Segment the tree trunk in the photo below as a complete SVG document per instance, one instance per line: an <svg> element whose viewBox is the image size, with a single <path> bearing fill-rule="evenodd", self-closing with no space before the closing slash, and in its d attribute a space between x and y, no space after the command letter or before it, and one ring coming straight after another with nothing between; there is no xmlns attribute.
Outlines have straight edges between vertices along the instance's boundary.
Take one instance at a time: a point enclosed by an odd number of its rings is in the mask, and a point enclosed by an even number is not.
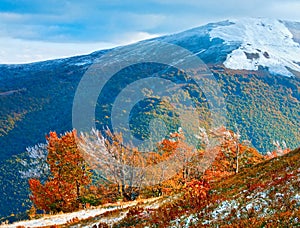
<svg viewBox="0 0 300 228"><path fill-rule="evenodd" d="M236 163L236 173L240 172L239 171L239 151L240 153L239 149L239 145L237 143L237 150Z"/></svg>

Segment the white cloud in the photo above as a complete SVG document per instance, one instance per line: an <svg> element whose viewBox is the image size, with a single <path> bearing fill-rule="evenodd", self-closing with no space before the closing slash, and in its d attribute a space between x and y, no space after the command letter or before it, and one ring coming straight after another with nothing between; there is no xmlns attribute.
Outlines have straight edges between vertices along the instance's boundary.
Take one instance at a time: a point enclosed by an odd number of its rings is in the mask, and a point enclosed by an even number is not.
<svg viewBox="0 0 300 228"><path fill-rule="evenodd" d="M130 32L126 33L122 34L123 35L119 37L115 37L112 39L116 42L114 43L118 43L118 45L124 45L134 43L142 40L154 38L160 36L164 34L152 34L145 32Z"/></svg>
<svg viewBox="0 0 300 228"><path fill-rule="evenodd" d="M87 44L73 43L56 43L36 41L28 41L19 39L7 38L0 38L0 63L4 64L27 63L45 60L72 56L82 54L86 54L98 49L109 48L115 46L114 44L104 43L91 43Z"/></svg>
<svg viewBox="0 0 300 228"><path fill-rule="evenodd" d="M155 28L161 24L163 23L166 18L166 16L161 14L138 14L134 13L136 14L129 14L127 15L125 14L123 19L126 20L130 21L134 26L136 28L151 29Z"/></svg>
<svg viewBox="0 0 300 228"><path fill-rule="evenodd" d="M271 5L269 9L272 15L277 16L277 18L282 19L291 20L300 21L300 12L299 14L300 8L300 2L298 1L292 1L288 2L278 2L277 4Z"/></svg>
<svg viewBox="0 0 300 228"><path fill-rule="evenodd" d="M124 34L120 37L113 43L104 42L82 43L60 43L37 41L31 41L19 39L10 38L6 37L0 37L0 64L11 64L28 63L33 62L67 57L84 54L88 54L94 51L99 50L112 48L120 45L124 45L136 42L142 40L152 38L159 35L144 33L146 32L136 32L134 33L130 33Z"/></svg>

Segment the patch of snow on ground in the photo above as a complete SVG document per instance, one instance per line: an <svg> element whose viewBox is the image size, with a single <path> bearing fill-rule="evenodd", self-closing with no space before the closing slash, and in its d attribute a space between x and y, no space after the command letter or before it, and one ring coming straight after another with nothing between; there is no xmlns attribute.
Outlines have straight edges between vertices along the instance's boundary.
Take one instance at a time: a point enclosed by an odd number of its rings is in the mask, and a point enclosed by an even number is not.
<svg viewBox="0 0 300 228"><path fill-rule="evenodd" d="M20 226L29 227L36 227L45 226L58 225L65 224L69 221L70 221L74 218L78 218L79 220L83 220L88 218L97 216L109 211L111 211L122 208L128 208L136 205L140 202L149 203L157 200L161 197L156 197L158 198L144 199L146 200L127 202L129 203L124 203L121 205L117 204L119 203L105 205L105 208L103 207L92 209L87 209L75 212L69 213L59 214L50 216L46 216L42 218L33 220L22 221L2 226L0 224L0 227L11 228ZM113 223L118 221L118 219L116 218L107 219L103 218L103 222ZM100 220L98 223L101 222Z"/></svg>
<svg viewBox="0 0 300 228"><path fill-rule="evenodd" d="M296 203L299 207L300 205L300 194L298 193L296 194L295 195L291 200L296 200L297 203Z"/></svg>
<svg viewBox="0 0 300 228"><path fill-rule="evenodd" d="M101 223L105 223L109 225L113 225L113 224L117 223L126 217L127 213L128 212L121 212L119 216L118 217L108 218L103 218L98 221L88 225L82 227L84 228L88 228L96 226L101 222Z"/></svg>
<svg viewBox="0 0 300 228"><path fill-rule="evenodd" d="M47 226L54 225L65 224L72 219L77 217L79 219L85 219L89 217L93 217L100 214L104 213L108 211L115 210L116 208L102 208L98 209L92 209L82 210L77 212L61 214L50 216L44 217L39 219L24 221L18 222L8 225L4 226L7 227L15 227L19 226L32 227Z"/></svg>
<svg viewBox="0 0 300 228"><path fill-rule="evenodd" d="M233 24L226 26L220 26L213 29L210 33L211 39L216 38L221 38L228 44L237 43L241 43L240 47L229 54L228 55L226 60L224 63L225 67L232 69L258 70L258 66L268 67L270 72L276 74L287 76L293 76L293 74L285 68L288 67L296 71L300 72L300 66L296 63L300 61L300 44L295 42L293 39L293 35L283 23L274 19L247 19L232 20ZM246 54L246 53L248 53L248 59Z"/></svg>
<svg viewBox="0 0 300 228"><path fill-rule="evenodd" d="M238 207L238 205L236 201L234 200L230 201L223 201L212 213L212 217L215 219L221 218L222 219L226 218L230 213L232 209L237 209Z"/></svg>

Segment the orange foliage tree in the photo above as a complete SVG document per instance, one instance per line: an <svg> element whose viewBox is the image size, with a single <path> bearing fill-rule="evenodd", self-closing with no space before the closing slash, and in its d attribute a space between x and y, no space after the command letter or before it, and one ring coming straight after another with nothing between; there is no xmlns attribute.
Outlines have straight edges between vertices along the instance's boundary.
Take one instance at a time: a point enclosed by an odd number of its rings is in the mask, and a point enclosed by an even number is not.
<svg viewBox="0 0 300 228"><path fill-rule="evenodd" d="M264 157L258 153L258 151L250 147L250 142L246 141L247 140L241 141L239 131L236 133L230 130L228 130L223 126L219 127L219 128L212 130L207 134L203 129L201 138L205 137L208 144L209 140L216 139L220 142L215 145L215 147L211 149L210 153L214 154L215 156L210 168L207 169L204 174L204 178L208 180L215 180L219 178L228 176L239 172L241 168L248 167L263 161ZM210 135L210 137L207 136Z"/></svg>
<svg viewBox="0 0 300 228"><path fill-rule="evenodd" d="M47 150L48 149L47 163L49 163L51 174L47 181L43 184L38 179L30 179L29 182L30 189L32 194L30 198L39 210L40 209L52 212L58 212L60 211L67 212L75 210L79 208L81 203L82 191L91 181L91 174L87 165L84 160L76 142L77 140L76 131L66 133L59 138L55 132L51 132L46 138L48 142Z"/></svg>
<svg viewBox="0 0 300 228"><path fill-rule="evenodd" d="M180 166L181 172L181 178L183 183L184 183L190 180L192 171L193 163L192 165L193 158L197 153L196 148L194 148L186 143L184 134L179 128L179 132L177 132L170 134L170 139L165 139L160 143L160 147L159 148L162 152L162 156L166 159L167 159L171 156L175 156L177 161Z"/></svg>
<svg viewBox="0 0 300 228"><path fill-rule="evenodd" d="M186 139L184 133L181 128L176 132L170 134L168 138L163 139L159 144L158 149L160 156L160 161L162 162L168 160L169 173L171 169L173 175L170 175L166 178L162 179L163 181L159 184L159 188L162 193L166 194L170 194L175 193L181 191L184 186L199 178L202 173L199 175L199 159L201 155L201 151L197 150L194 146L188 144Z"/></svg>
<svg viewBox="0 0 300 228"><path fill-rule="evenodd" d="M190 204L194 204L195 205L200 204L202 200L206 199L208 196L208 192L210 188L209 184L204 180L196 180L194 179L186 184L184 188L185 190L184 197Z"/></svg>

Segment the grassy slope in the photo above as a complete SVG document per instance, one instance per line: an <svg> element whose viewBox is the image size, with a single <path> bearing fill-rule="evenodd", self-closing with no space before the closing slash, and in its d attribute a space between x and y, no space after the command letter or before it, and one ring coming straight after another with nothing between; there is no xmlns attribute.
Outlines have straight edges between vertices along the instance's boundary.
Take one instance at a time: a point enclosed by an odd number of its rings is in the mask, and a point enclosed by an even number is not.
<svg viewBox="0 0 300 228"><path fill-rule="evenodd" d="M200 213L195 213L189 216L195 219L195 226L197 227L201 224L206 224L211 226L215 226L219 225L224 226L230 225L234 227L284 227L288 225L300 226L300 147L286 155L263 162L249 169L245 169L238 174L221 181L217 182L212 185L212 202ZM186 223L186 219L182 219L182 223Z"/></svg>
<svg viewBox="0 0 300 228"><path fill-rule="evenodd" d="M182 201L165 204L154 212L145 211L134 211L117 224L116 227L129 227L134 220L134 227L141 227L148 225L152 227L251 227L300 227L300 147L286 155L261 163L251 168L245 169L238 174L217 182L213 183L209 198L200 205L195 205L189 206L189 202Z"/></svg>
<svg viewBox="0 0 300 228"><path fill-rule="evenodd" d="M261 163L249 169L244 169L238 174L212 184L212 188L208 203L204 206L198 208L177 204L174 196L170 198L156 198L134 203L125 204L123 208L115 208L114 210L102 211L87 218L78 219L78 215L74 212L73 217L67 214L65 220L70 222L63 224L61 222L59 227L70 227L73 225L82 225L91 226L95 224L101 224L103 228L106 222L109 226L120 227L143 227L147 224L150 227L165 227L169 226L176 227L251 227L295 227L300 226L300 148L280 157L278 157ZM57 216L49 217L40 221L48 220L48 225L55 224L55 220ZM18 223L21 225L37 224L37 221ZM168 216L173 219L165 220ZM166 206L169 210L162 209ZM163 224L160 222L164 220Z"/></svg>
<svg viewBox="0 0 300 228"><path fill-rule="evenodd" d="M286 155L261 163L251 168L243 170L238 174L212 184L212 188L208 200L203 202L203 205L195 206L188 206L189 202L176 202L165 204L154 212L145 211L134 211L117 224L116 227L129 227L134 220L134 227L141 227L148 225L151 227L252 227L300 227L300 147Z"/></svg>

